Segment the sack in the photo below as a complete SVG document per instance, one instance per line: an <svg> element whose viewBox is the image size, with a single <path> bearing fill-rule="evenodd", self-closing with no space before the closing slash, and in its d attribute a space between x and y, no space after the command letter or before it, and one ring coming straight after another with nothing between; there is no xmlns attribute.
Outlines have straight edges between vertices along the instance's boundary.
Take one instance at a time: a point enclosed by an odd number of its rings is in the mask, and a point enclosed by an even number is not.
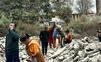
<svg viewBox="0 0 101 62"><path fill-rule="evenodd" d="M40 46L37 41L33 40L28 44L30 46L28 52L29 50L29 55L35 54L35 55L39 53L40 49Z"/></svg>

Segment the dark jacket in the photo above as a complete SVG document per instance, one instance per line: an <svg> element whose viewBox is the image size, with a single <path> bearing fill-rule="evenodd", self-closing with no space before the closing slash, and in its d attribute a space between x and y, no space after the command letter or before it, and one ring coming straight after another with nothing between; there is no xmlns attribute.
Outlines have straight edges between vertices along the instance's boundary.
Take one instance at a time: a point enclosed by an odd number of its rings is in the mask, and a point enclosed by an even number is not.
<svg viewBox="0 0 101 62"><path fill-rule="evenodd" d="M49 36L49 31L41 31L39 36L42 43L43 42L48 42Z"/></svg>
<svg viewBox="0 0 101 62"><path fill-rule="evenodd" d="M58 34L62 37L65 37L64 33L59 29L57 29Z"/></svg>
<svg viewBox="0 0 101 62"><path fill-rule="evenodd" d="M19 41L19 34L14 28L13 30L9 30L6 36L5 51L6 52L18 51L19 49L18 43Z"/></svg>

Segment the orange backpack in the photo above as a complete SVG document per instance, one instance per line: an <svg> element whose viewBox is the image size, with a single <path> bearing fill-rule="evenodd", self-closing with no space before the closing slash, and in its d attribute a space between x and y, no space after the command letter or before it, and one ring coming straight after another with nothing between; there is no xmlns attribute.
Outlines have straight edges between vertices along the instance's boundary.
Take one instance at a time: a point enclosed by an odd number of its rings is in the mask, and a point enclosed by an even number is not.
<svg viewBox="0 0 101 62"><path fill-rule="evenodd" d="M38 53L39 53L40 47L40 46L39 42L32 37L29 39L29 42L27 46L27 50L28 54L34 56Z"/></svg>

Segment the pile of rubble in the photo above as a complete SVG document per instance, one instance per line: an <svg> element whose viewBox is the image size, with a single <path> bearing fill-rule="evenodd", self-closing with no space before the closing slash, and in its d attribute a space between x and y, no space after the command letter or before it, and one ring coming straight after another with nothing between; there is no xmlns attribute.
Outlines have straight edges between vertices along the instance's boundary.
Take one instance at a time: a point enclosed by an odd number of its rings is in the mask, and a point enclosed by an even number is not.
<svg viewBox="0 0 101 62"><path fill-rule="evenodd" d="M25 50L25 45L20 42L19 43L20 47L19 45L19 50L20 62L28 62L30 60L28 55L27 54ZM0 62L5 62L6 61L5 54L5 47L4 49L5 45L5 37L0 37Z"/></svg>
<svg viewBox="0 0 101 62"><path fill-rule="evenodd" d="M5 49L4 51L5 42L3 41L5 41L4 37L0 37L0 62L5 62L5 57L4 59L5 55L4 53Z"/></svg>
<svg viewBox="0 0 101 62"><path fill-rule="evenodd" d="M47 62L101 62L101 58L100 60L101 56L101 43L97 41L91 40L87 37L84 37L86 38L79 40L81 39L77 40L79 39L75 39L72 41L73 42L64 46L66 47L61 48L56 49L58 50L53 50L51 49L49 50L46 58Z"/></svg>
<svg viewBox="0 0 101 62"><path fill-rule="evenodd" d="M70 44L66 44L63 48L58 47L54 49L53 48L49 48L48 51L47 55L45 57L46 62L101 62L101 58L100 60L101 56L101 43L95 40L92 40L87 37L83 38L85 39L73 39L73 40ZM20 54L19 52L20 57L20 61L23 62L28 62L29 58L29 57L26 52L25 49L25 44L24 46L21 42L19 45L20 45L19 47L20 49L19 50ZM4 50L5 52L4 48L5 44L5 37L1 37L0 40L0 62L5 62L5 55L3 54L5 54Z"/></svg>

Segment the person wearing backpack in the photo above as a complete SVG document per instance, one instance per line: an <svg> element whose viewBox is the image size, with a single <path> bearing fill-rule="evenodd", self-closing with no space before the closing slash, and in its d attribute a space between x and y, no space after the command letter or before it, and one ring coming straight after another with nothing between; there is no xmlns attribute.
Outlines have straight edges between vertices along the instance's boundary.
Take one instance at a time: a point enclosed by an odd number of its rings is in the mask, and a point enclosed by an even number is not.
<svg viewBox="0 0 101 62"><path fill-rule="evenodd" d="M26 45L26 51L28 55L32 58L32 62L45 62L44 57L40 49L40 45L38 41L38 39L37 41L34 37L30 37L28 34L24 34L26 35L21 36L20 41Z"/></svg>
<svg viewBox="0 0 101 62"><path fill-rule="evenodd" d="M44 30L41 31L39 36L41 41L42 47L42 51L43 55L46 55L47 54L48 42L49 38L49 34L48 27L44 27Z"/></svg>

